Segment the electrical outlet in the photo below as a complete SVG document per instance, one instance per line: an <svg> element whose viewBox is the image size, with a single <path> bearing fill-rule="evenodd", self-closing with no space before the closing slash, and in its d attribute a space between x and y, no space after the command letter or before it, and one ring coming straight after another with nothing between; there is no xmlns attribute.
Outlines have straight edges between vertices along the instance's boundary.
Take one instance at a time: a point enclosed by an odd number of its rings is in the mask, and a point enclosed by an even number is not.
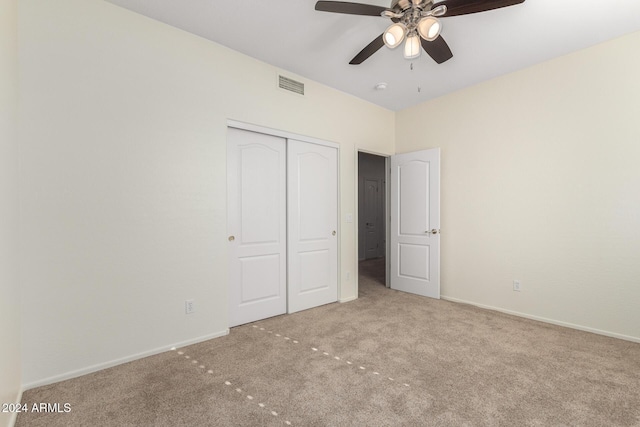
<svg viewBox="0 0 640 427"><path fill-rule="evenodd" d="M513 283L513 290L516 291L521 291L521 284L520 280L514 280Z"/></svg>
<svg viewBox="0 0 640 427"><path fill-rule="evenodd" d="M194 300L186 300L185 303L185 314L190 314L194 312L195 312L195 304Z"/></svg>

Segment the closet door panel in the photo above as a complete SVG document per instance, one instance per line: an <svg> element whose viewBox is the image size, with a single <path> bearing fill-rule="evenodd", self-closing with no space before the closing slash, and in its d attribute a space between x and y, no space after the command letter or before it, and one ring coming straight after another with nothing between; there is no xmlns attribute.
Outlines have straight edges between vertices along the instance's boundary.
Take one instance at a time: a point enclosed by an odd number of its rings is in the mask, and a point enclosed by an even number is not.
<svg viewBox="0 0 640 427"><path fill-rule="evenodd" d="M337 148L289 139L287 144L288 162L287 166L288 210L288 309L290 313L337 301L337 218Z"/></svg>
<svg viewBox="0 0 640 427"><path fill-rule="evenodd" d="M229 305L230 327L286 313L286 294L286 139L233 128L229 128L227 140L227 192L229 263Z"/></svg>

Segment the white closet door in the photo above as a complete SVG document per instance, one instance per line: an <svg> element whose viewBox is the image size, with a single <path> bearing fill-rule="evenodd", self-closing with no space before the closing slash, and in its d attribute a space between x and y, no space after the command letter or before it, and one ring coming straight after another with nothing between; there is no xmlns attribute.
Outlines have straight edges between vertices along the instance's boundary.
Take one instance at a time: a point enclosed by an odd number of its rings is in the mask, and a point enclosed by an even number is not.
<svg viewBox="0 0 640 427"><path fill-rule="evenodd" d="M286 294L286 141L282 138L236 129L229 127L227 141L227 177L229 260L229 277L230 327L285 313L287 305Z"/></svg>
<svg viewBox="0 0 640 427"><path fill-rule="evenodd" d="M337 148L303 142L289 139L288 145L288 283L289 313L337 301L337 260L337 216Z"/></svg>

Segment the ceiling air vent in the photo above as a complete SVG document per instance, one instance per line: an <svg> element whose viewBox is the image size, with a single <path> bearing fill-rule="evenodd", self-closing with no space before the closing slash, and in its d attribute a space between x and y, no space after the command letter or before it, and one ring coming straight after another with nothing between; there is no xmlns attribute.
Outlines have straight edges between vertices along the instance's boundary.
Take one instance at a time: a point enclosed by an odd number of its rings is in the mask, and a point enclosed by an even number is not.
<svg viewBox="0 0 640 427"><path fill-rule="evenodd" d="M289 78L279 75L278 78L278 82L279 88L302 95L304 95L304 83L299 82Z"/></svg>

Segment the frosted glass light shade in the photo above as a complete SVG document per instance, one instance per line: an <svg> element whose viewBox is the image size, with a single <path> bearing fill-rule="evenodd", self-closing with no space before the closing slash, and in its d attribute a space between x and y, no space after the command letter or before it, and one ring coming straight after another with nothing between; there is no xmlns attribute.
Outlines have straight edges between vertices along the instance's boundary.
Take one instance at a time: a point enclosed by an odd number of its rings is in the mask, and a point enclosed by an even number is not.
<svg viewBox="0 0 640 427"><path fill-rule="evenodd" d="M404 38L406 33L406 27L399 23L395 23L390 26L387 29L384 33L383 38L384 42L386 46L392 49L400 45Z"/></svg>
<svg viewBox="0 0 640 427"><path fill-rule="evenodd" d="M421 53L421 47L420 38L415 32L409 35L406 40L404 47L404 59L413 59L419 57Z"/></svg>
<svg viewBox="0 0 640 427"><path fill-rule="evenodd" d="M441 30L441 26L440 21L436 18L432 16L428 16L421 19L417 27L419 33L422 38L428 41L434 41L439 35Z"/></svg>

